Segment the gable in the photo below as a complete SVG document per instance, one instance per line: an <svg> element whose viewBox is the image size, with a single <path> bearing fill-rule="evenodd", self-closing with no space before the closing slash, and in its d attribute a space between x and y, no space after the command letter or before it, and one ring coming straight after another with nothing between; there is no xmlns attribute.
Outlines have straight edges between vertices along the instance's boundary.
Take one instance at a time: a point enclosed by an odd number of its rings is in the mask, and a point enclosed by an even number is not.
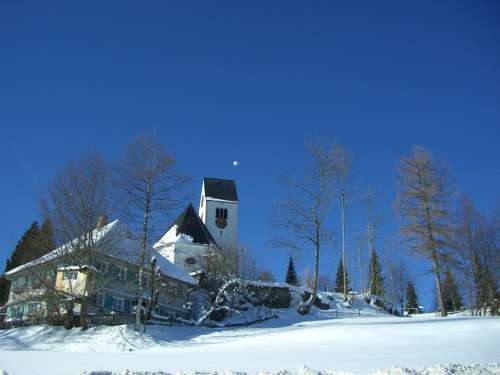
<svg viewBox="0 0 500 375"><path fill-rule="evenodd" d="M206 226L201 219L196 213L191 203L190 203L177 219L174 224L178 227L176 227L176 236L183 234L191 237L193 243L203 244L217 246L217 244L215 240Z"/></svg>

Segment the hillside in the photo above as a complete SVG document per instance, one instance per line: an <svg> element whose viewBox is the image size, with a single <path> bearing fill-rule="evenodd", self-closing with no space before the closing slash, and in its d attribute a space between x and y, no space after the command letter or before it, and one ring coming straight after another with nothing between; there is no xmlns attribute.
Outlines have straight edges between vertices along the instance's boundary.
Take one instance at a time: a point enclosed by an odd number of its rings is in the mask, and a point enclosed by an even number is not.
<svg viewBox="0 0 500 375"><path fill-rule="evenodd" d="M124 326L92 328L84 333L77 330L68 331L58 327L31 327L0 332L0 367L12 374L76 374L80 371L87 370L123 371L127 369L138 371L218 371L233 370L249 372L287 370L297 371L305 366L318 370L351 371L359 374L396 366L418 368L450 363L471 364L499 361L500 319L460 317L442 319L425 315L413 318L379 317L333 319L317 316L307 321L296 322L294 318L275 320L244 328L219 329L183 327L148 327L146 334L138 334L129 327ZM492 367L495 372L482 372L486 374L498 373L498 367Z"/></svg>

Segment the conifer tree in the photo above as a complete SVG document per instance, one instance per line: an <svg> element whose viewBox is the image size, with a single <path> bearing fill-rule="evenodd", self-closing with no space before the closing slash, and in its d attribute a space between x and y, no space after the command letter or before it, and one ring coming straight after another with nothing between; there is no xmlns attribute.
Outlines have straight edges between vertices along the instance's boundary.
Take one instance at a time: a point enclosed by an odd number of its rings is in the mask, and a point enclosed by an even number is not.
<svg viewBox="0 0 500 375"><path fill-rule="evenodd" d="M398 195L397 206L401 221L401 231L411 246L411 250L426 257L432 261L438 302L442 318L447 315L446 307L444 303L442 279L442 260L449 248L450 237L453 230L451 222L450 208L451 192L447 167L435 162L430 152L417 145L410 156L402 159L398 166Z"/></svg>
<svg viewBox="0 0 500 375"><path fill-rule="evenodd" d="M384 284L384 278L382 274L382 270L381 267L376 250L374 248L371 253L370 265L369 274L369 291L370 295L378 296L379 297L383 297L385 293Z"/></svg>
<svg viewBox="0 0 500 375"><path fill-rule="evenodd" d="M460 310L463 306L463 302L456 282L452 272L448 269L445 273L445 278L443 283L443 287L444 301L447 311L456 311Z"/></svg>
<svg viewBox="0 0 500 375"><path fill-rule="evenodd" d="M35 244L34 245L36 248L33 254L33 259L35 259L46 254L51 251L55 249L54 231L52 223L49 219L45 219L41 227L38 235L35 240Z"/></svg>
<svg viewBox="0 0 500 375"><path fill-rule="evenodd" d="M290 284L291 285L298 285L298 280L294 265L293 258L290 256L287 273L286 276L286 283Z"/></svg>
<svg viewBox="0 0 500 375"><path fill-rule="evenodd" d="M418 312L418 298L413 283L410 279L407 284L406 292L406 296L407 302L406 307L409 314L415 313Z"/></svg>
<svg viewBox="0 0 500 375"><path fill-rule="evenodd" d="M4 272L11 270L21 265L36 259L54 249L54 244L51 224L47 221L44 222L41 229L35 220L23 235L17 244L9 259L7 259L6 266ZM7 302L10 288L10 282L4 277L0 277L0 306Z"/></svg>
<svg viewBox="0 0 500 375"><path fill-rule="evenodd" d="M342 257L339 262L339 265L337 270L335 288L335 292L342 293L344 293L345 290L349 292L351 289L349 285L350 284L350 280L348 274L347 269L344 270L344 265ZM344 286L344 279L345 281L345 289Z"/></svg>

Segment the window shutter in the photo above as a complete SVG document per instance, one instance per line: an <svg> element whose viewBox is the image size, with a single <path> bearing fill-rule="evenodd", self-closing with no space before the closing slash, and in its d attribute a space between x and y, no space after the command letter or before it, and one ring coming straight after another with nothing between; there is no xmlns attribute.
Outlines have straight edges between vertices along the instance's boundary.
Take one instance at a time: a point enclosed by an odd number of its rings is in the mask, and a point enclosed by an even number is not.
<svg viewBox="0 0 500 375"><path fill-rule="evenodd" d="M112 307L112 303L113 299L111 295L106 294L105 297L105 302L104 307L111 309Z"/></svg>
<svg viewBox="0 0 500 375"><path fill-rule="evenodd" d="M128 313L127 314L131 312L131 305L129 300L127 299L125 299L124 302L124 313Z"/></svg>

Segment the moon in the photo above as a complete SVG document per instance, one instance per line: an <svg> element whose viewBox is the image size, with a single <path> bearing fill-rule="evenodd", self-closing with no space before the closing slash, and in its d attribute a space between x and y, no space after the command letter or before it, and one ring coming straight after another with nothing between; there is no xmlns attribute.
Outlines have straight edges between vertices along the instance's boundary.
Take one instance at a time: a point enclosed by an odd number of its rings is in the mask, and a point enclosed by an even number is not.
<svg viewBox="0 0 500 375"><path fill-rule="evenodd" d="M237 167L238 165L239 167L239 161L235 161L237 160L233 161L233 166Z"/></svg>

